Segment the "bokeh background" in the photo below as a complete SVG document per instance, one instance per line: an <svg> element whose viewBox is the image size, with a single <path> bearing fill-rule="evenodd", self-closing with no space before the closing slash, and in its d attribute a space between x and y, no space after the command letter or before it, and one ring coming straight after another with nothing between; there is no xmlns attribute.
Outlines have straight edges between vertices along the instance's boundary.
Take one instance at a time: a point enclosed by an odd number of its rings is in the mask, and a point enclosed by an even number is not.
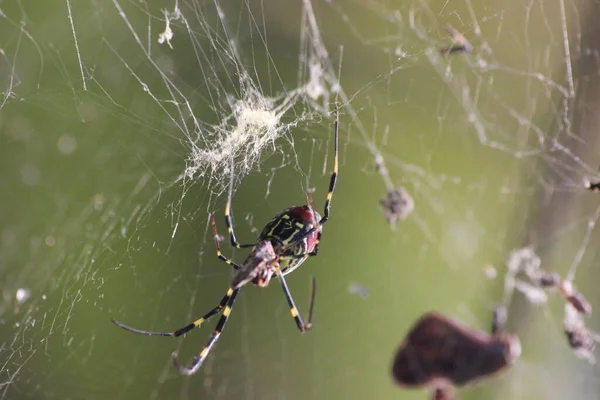
<svg viewBox="0 0 600 400"><path fill-rule="evenodd" d="M584 180L598 178L598 4L586 1L316 1L55 1L0 2L0 399L426 399L425 390L400 390L390 378L390 362L403 336L422 313L434 309L486 331L495 305L507 299L504 284L506 262L513 250L530 246L540 258L543 268L569 276L593 305L597 305L599 196L584 189ZM332 165L333 102L340 102L340 178L318 257L309 260L286 280L302 313L306 314L311 276L318 284L313 332L298 334L279 286L243 289L222 337L197 375L182 377L173 369L169 355L175 348L187 362L204 346L216 320L180 339L137 336L119 329L109 322L112 317L139 328L166 331L182 326L215 306L232 278L230 268L217 260L207 215L217 213L220 233L227 233L222 219L233 162L233 212L239 241L251 243L268 220L283 208L306 202L306 190L313 190L317 209L322 209ZM555 295L536 305L518 291L509 298L509 330L520 335L524 352L515 366L498 377L458 392L462 399L598 399L598 368L574 356L563 335L563 302ZM415 212L391 229L378 203L387 194L384 181L374 168L377 153L383 157L394 185L405 187L415 200ZM453 43L444 28L449 22L473 44L472 53L441 57L438 50ZM269 110L276 120L269 128L241 118L247 110ZM241 262L248 252L231 248L225 240L222 252ZM170 17L171 45L156 42ZM350 290L358 284L369 295L364 298ZM597 317L585 321L590 329L598 328Z"/></svg>

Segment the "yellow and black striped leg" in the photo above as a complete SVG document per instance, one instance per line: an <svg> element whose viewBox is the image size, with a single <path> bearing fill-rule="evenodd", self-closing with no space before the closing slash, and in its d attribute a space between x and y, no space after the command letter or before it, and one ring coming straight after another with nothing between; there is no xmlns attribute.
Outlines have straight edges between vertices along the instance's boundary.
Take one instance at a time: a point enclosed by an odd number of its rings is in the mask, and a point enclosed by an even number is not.
<svg viewBox="0 0 600 400"><path fill-rule="evenodd" d="M183 366L179 361L177 352L173 351L172 355L173 363L179 372L184 375L193 375L199 370L210 351L219 338L231 313L235 299L240 289L236 289L234 290L230 288L227 293L228 302L224 309L221 317L214 331L205 347L202 350L189 367Z"/></svg>
<svg viewBox="0 0 600 400"><path fill-rule="evenodd" d="M241 244L237 242L234 231L233 224L230 214L230 200L229 198L225 208L225 220L228 231L230 238L231 245L236 248L247 248L254 247L256 243L248 244Z"/></svg>
<svg viewBox="0 0 600 400"><path fill-rule="evenodd" d="M222 261L232 266L234 269L238 270L242 267L236 263L222 254L220 250L219 237L217 230L216 225L213 214L210 214L210 218L213 232L214 235L215 245L217 253L217 257Z"/></svg>
<svg viewBox="0 0 600 400"><path fill-rule="evenodd" d="M336 103L335 112L335 122L334 131L335 129L334 138L334 166L330 181L329 189L326 198L324 209L324 214L319 223L321 225L325 223L329 219L330 213L330 207L331 201L336 184L337 180L338 170L338 149L339 127L339 109Z"/></svg>
<svg viewBox="0 0 600 400"><path fill-rule="evenodd" d="M173 332L165 332L145 331L130 327L116 320L112 319L112 322L119 327L125 330L142 335L153 336L160 336L177 337L182 335L199 326L211 317L219 313L225 306L232 296L234 291L233 289L229 289L218 305L199 319Z"/></svg>
<svg viewBox="0 0 600 400"><path fill-rule="evenodd" d="M306 254L306 256L314 256L318 255L320 242L322 235L322 228L321 226L327 222L330 216L330 207L337 180L338 171L339 137L339 111L337 103L335 107L334 146L334 165L332 175L331 175L329 187L324 207L324 212L323 216L319 222L318 229L318 235L312 252ZM314 207L312 201L312 197L309 196L311 207L314 211ZM310 230L307 235L311 233Z"/></svg>
<svg viewBox="0 0 600 400"><path fill-rule="evenodd" d="M297 326L301 333L304 333L312 328L312 316L315 296L315 292L316 284L313 277L313 288L312 292L308 318L306 323L304 323L301 317L295 304L286 282L284 277L279 268L275 268L275 273L278 277L280 281L287 301L290 308L291 314L295 321Z"/></svg>

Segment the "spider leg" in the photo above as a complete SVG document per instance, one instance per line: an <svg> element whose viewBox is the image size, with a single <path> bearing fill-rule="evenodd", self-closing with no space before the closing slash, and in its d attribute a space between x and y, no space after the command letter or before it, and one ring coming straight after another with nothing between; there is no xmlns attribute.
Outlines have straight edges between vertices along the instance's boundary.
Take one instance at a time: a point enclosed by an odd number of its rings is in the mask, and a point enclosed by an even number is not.
<svg viewBox="0 0 600 400"><path fill-rule="evenodd" d="M192 363L189 367L183 366L179 361L178 355L175 350L172 354L172 358L174 365L181 374L186 375L193 375L199 370L208 354L219 338L231 313L235 299L240 289L234 289L229 288L226 297L228 300L221 317L213 333L204 347L197 357L195 357Z"/></svg>
<svg viewBox="0 0 600 400"><path fill-rule="evenodd" d="M338 152L339 130L339 109L337 103L335 107L334 144L334 166L330 181L329 189L326 198L324 209L324 214L319 223L319 225L323 225L328 221L330 214L330 207L331 201L336 184L337 180L338 170ZM319 235L321 232L319 229ZM318 246L318 240L317 243Z"/></svg>
<svg viewBox="0 0 600 400"><path fill-rule="evenodd" d="M220 260L230 265L235 269L237 270L241 269L241 266L240 266L236 263L222 254L220 250L219 237L217 230L216 225L214 218L214 214L211 213L210 216L211 223L214 236L215 244L216 248L217 256Z"/></svg>
<svg viewBox="0 0 600 400"><path fill-rule="evenodd" d="M313 287L312 292L308 318L306 323L304 323L300 315L290 292L283 274L282 274L280 269L277 266L275 269L275 273L278 277L280 281L287 301L290 308L291 315L294 319L299 330L302 333L309 331L312 327L312 318L314 303L316 286L316 282L313 277L312 286Z"/></svg>
<svg viewBox="0 0 600 400"><path fill-rule="evenodd" d="M225 211L225 220L230 238L231 245L236 248L248 248L253 247L256 243L248 244L241 244L237 242L234 231L233 224L230 214L231 199L233 180L230 184L229 196L226 204Z"/></svg>
<svg viewBox="0 0 600 400"><path fill-rule="evenodd" d="M322 227L328 220L330 216L330 207L337 180L338 171L339 145L338 146L339 138L339 109L337 103L335 107L334 142L334 166L324 207L324 212L323 216L319 222L318 229L318 233L313 250L305 256L315 256L318 254L320 241L322 237Z"/></svg>
<svg viewBox="0 0 600 400"><path fill-rule="evenodd" d="M145 331L130 327L114 319L111 320L114 324L123 329L138 334L150 336L160 336L177 337L182 335L199 326L211 317L219 313L234 294L234 290L230 288L217 306L211 310L199 319L173 332L165 332Z"/></svg>

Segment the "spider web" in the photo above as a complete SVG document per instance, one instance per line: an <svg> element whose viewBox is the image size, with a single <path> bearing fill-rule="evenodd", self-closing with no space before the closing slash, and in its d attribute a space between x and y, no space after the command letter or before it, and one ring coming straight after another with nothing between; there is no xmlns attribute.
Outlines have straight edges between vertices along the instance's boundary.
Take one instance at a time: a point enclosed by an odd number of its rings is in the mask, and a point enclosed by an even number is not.
<svg viewBox="0 0 600 400"><path fill-rule="evenodd" d="M561 399L598 399L600 386L594 357L580 358L569 347L563 332L564 302L556 292L536 290L516 275L515 265L557 272L596 306L599 197L584 186L600 178L597 129L599 53L596 3L581 1L478 2L294 1L62 1L33 4L21 1L0 3L0 189L0 399L301 399L428 398L424 391L398 389L390 377L390 361L404 334L421 314L433 308L479 329L487 329L495 304L508 304L508 330L519 335L524 352L514 367L497 378L460 392L460 398ZM309 334L299 335L278 284L242 290L225 331L196 376L179 376L168 355L176 349L184 363L192 360L214 330L214 319L180 339L145 337L122 331L110 323L110 317L141 329L169 331L185 325L215 306L226 290L233 271L216 257L208 216L215 212L221 236L227 232L222 218L231 178L233 183L232 210L238 241L250 244L270 218L287 206L305 204L309 191L321 213L333 162L333 103L340 106L340 176L319 254L286 279L301 314L306 315L311 275L318 279L314 328ZM400 186L415 206L390 226L379 201ZM469 41L470 51L439 52L462 39L443 29L449 24ZM241 263L248 250L233 250L225 239L221 245L225 255ZM600 328L594 313L584 324L593 331Z"/></svg>

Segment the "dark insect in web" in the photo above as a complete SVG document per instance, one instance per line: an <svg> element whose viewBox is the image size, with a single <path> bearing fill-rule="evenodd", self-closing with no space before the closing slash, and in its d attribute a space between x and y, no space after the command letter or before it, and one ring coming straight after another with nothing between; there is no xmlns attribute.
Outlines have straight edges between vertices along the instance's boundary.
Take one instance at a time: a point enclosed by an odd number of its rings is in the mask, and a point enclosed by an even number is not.
<svg viewBox="0 0 600 400"><path fill-rule="evenodd" d="M235 236L230 210L232 185L225 209L225 221L228 229L231 245L236 248L252 248L251 252L242 264L238 264L225 256L220 251L219 238L213 214L210 216L218 258L231 266L237 271L229 287L217 306L200 318L173 332L162 332L146 331L133 328L113 319L113 323L128 331L143 335L178 337L199 326L214 315L223 313L207 343L189 366L182 365L176 352L172 352L172 360L180 374L191 375L197 372L220 336L232 311L235 300L241 288L250 282L260 287L266 287L273 275L278 277L291 312L299 331L303 333L311 329L316 287L316 282L313 277L311 298L307 323L304 322L297 309L284 277L300 266L307 258L318 254L322 233L322 227L330 218L330 205L337 180L338 166L339 111L336 104L335 113L334 138L334 164L324 207L324 213L322 217L316 212L310 196L308 205L290 207L280 212L268 222L255 242L248 244L240 244Z"/></svg>

